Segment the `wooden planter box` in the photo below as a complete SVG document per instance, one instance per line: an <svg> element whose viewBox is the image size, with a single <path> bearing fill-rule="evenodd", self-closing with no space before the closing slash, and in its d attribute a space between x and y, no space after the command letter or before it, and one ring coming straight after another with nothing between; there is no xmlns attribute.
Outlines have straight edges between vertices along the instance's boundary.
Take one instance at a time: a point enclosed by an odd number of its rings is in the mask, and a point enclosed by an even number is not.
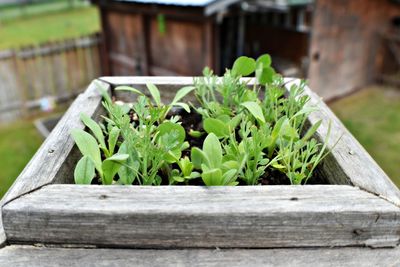
<svg viewBox="0 0 400 267"><path fill-rule="evenodd" d="M317 133L317 138L325 138L328 122L332 121L332 130L329 144L330 148L341 137L337 145L319 168L318 173L329 181L331 185L209 187L191 186L167 186L153 187L131 186L86 186L73 184L73 171L80 154L70 136L70 130L85 127L79 120L79 113L83 112L98 120L103 111L100 96L93 82L86 91L78 97L25 169L2 201L2 216L5 235L9 244L57 244L84 247L183 248L216 248L327 247L344 246L395 247L400 241L400 192L380 168L321 100L307 88L313 104L319 104L320 111L309 116L310 125L321 119L325 120ZM118 85L131 85L142 89L147 81L158 85L163 96L181 87L192 83L192 77L107 77L98 79L110 89ZM287 79L287 87L299 81Z"/></svg>

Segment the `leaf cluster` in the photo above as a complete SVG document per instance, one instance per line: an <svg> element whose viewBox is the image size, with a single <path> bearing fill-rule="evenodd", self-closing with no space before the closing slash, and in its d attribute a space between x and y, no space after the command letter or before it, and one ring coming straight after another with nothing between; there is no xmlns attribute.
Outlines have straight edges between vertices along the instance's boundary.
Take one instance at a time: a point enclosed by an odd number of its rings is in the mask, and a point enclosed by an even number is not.
<svg viewBox="0 0 400 267"><path fill-rule="evenodd" d="M160 90L153 84L147 84L148 96L140 90L129 86L119 86L115 90L129 91L137 96L135 103L128 104L112 101L105 91L103 105L108 113L100 125L82 113L81 120L92 134L81 130L74 130L71 134L83 156L76 166L75 173L75 183L90 184L96 176L102 184L132 184L147 185L204 184L208 186L245 184L250 185L263 184L278 173L287 178L291 184L304 184L310 179L317 165L326 155L326 143L320 143L313 137L321 123L320 120L306 131L304 127L308 115L318 109L309 105L309 97L304 94L305 82L292 86L286 96L284 80L271 66L271 59L269 55L263 55L256 59L240 56L234 63L232 69L227 69L223 77L218 77L208 68L203 69L203 77L194 78L194 86L182 87L171 102L167 104L162 102ZM184 116L171 115L171 111L176 108L184 109L185 115L194 112L200 115L199 129L183 127ZM182 102L183 97L193 92L198 104ZM249 86L249 80L241 77L254 75L254 86ZM202 142L202 146L194 145Z"/></svg>

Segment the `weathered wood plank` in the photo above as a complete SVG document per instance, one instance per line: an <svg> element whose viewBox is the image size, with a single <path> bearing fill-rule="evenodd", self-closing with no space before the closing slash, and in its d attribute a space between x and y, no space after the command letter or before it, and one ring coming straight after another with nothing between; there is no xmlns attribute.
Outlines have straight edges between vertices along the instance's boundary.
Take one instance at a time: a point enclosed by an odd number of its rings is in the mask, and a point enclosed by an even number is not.
<svg viewBox="0 0 400 267"><path fill-rule="evenodd" d="M3 206L3 222L9 243L48 243L152 248L214 247L245 248L343 246L396 246L400 238L399 227L400 209L380 198L350 186L336 185L282 186L226 187L211 187L191 186L171 187L109 186L49 185L39 190L21 197Z"/></svg>
<svg viewBox="0 0 400 267"><path fill-rule="evenodd" d="M57 177L62 175L62 171L70 173L70 169L65 169L65 163L72 149L75 144L73 140L70 136L70 131L75 128L79 128L83 129L84 125L79 121L79 115L82 111L90 116L96 116L101 106L101 96L96 87L95 83L92 83L84 93L78 96L76 100L69 109L60 121L57 126L43 144L16 180L13 185L4 197L5 203L24 194L36 189L44 185L54 182Z"/></svg>
<svg viewBox="0 0 400 267"><path fill-rule="evenodd" d="M306 92L311 98L309 105L316 105L319 109L319 111L312 113L308 119L311 124L313 124L320 120L324 121L316 134L319 140L324 140L328 133L329 127L329 123L331 123L330 137L328 141L328 148L333 148L330 155L324 160L322 168L324 175L329 178L332 183L352 184L362 189L377 195L399 206L400 206L400 191L369 154L352 135L329 108L311 89L307 87ZM287 83L288 88L294 83L299 83L298 78Z"/></svg>
<svg viewBox="0 0 400 267"><path fill-rule="evenodd" d="M70 177L70 172L76 162L73 155L77 154L76 152L71 154L73 148L75 144L70 135L71 129L78 128L84 129L84 125L77 119L81 111L93 117L97 115L101 107L101 97L93 82L86 91L78 97L49 136L16 180L3 198L0 203L0 207L18 197L50 183L57 181L60 183L65 182L65 177ZM0 213L0 246L5 242L6 238L2 223L2 213ZM107 87L109 85L103 84Z"/></svg>
<svg viewBox="0 0 400 267"><path fill-rule="evenodd" d="M193 267L214 266L228 266L232 267L249 266L286 266L307 267L311 266L330 267L334 266L351 267L400 266L400 248L390 249L351 248L331 249L217 249L155 250L109 249L50 248L26 246L10 246L0 250L0 266L31 267L39 266L44 267L62 266L69 267L81 266L92 267L105 266L109 267L116 266L161 266L165 267L172 266L189 266Z"/></svg>
<svg viewBox="0 0 400 267"><path fill-rule="evenodd" d="M103 81L111 84L116 86L121 85L139 85L143 84L144 86L148 81L158 86L174 86L172 87L180 86L193 85L193 77L183 77L169 76L171 77L165 76L156 77L150 76L138 76L134 77L128 76L121 76L117 77L111 76L106 76L98 78Z"/></svg>

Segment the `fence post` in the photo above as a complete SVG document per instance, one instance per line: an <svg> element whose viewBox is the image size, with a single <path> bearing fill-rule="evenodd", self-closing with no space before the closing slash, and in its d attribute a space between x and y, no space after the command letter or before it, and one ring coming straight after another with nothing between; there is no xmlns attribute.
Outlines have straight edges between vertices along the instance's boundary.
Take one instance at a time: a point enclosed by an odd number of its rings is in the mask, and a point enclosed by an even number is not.
<svg viewBox="0 0 400 267"><path fill-rule="evenodd" d="M16 51L14 50L12 50L12 58L14 70L14 75L15 81L16 87L17 85L16 91L18 91L20 107L21 112L23 117L26 115L25 98L24 89L21 82L19 77L21 76L20 73L20 67L18 63L18 56Z"/></svg>

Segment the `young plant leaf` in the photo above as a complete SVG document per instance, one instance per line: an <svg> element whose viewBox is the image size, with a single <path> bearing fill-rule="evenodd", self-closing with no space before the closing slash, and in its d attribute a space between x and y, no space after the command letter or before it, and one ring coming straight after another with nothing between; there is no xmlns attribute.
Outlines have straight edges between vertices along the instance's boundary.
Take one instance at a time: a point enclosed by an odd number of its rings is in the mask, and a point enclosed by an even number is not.
<svg viewBox="0 0 400 267"><path fill-rule="evenodd" d="M114 89L117 91L128 91L136 94L143 95L144 95L141 91L133 87L129 86L119 86Z"/></svg>
<svg viewBox="0 0 400 267"><path fill-rule="evenodd" d="M95 166L93 162L89 156L83 156L79 161L76 166L74 173L74 179L76 184L91 184L92 181L95 176Z"/></svg>
<svg viewBox="0 0 400 267"><path fill-rule="evenodd" d="M203 151L196 147L193 147L191 150L191 159L193 164L195 168L200 169L201 169L201 165L204 164L208 166L210 165L210 163L206 155Z"/></svg>
<svg viewBox="0 0 400 267"><path fill-rule="evenodd" d="M210 118L206 118L203 122L203 126L204 130L208 133L213 133L219 138L228 137L230 133L229 129L229 125L225 123L218 119Z"/></svg>
<svg viewBox="0 0 400 267"><path fill-rule="evenodd" d="M159 136L160 137L166 134L169 134L174 131L177 133L176 140L178 143L177 145L179 145L183 143L185 139L186 135L185 130L180 124L169 122L171 121L166 121L158 126Z"/></svg>
<svg viewBox="0 0 400 267"><path fill-rule="evenodd" d="M115 176L122 165L127 160L129 156L128 154L116 154L111 157L104 160L102 164L103 174L103 184L107 185L111 185L113 181L114 176Z"/></svg>
<svg viewBox="0 0 400 267"><path fill-rule="evenodd" d="M204 172L201 175L202 179L206 186L214 186L221 185L222 177L222 171L219 169L215 168Z"/></svg>
<svg viewBox="0 0 400 267"><path fill-rule="evenodd" d="M235 61L232 68L232 73L236 76L247 76L254 72L256 68L256 64L255 59L244 56L242 56L235 60Z"/></svg>
<svg viewBox="0 0 400 267"><path fill-rule="evenodd" d="M100 92L102 96L106 103L111 104L112 102L112 100L109 94L107 89L106 88L100 81L96 80L95 79L95 84L97 88Z"/></svg>
<svg viewBox="0 0 400 267"><path fill-rule="evenodd" d="M129 157L126 162L126 167L125 165L121 166L119 170L118 169L119 181L120 183L126 185L131 185L134 181L137 175L137 172L139 168L139 162L134 160L133 157L128 148L127 142L126 141L121 144L121 145L118 151L118 154L129 154Z"/></svg>
<svg viewBox="0 0 400 267"><path fill-rule="evenodd" d="M102 131L99 125L92 119L87 115L83 113L81 113L80 116L81 121L90 129L96 138L102 148L106 148L104 136Z"/></svg>
<svg viewBox="0 0 400 267"><path fill-rule="evenodd" d="M109 149L109 156L112 156L114 153L115 147L119 137L120 131L121 130L117 127L113 127L110 132L109 135L108 141Z"/></svg>
<svg viewBox="0 0 400 267"><path fill-rule="evenodd" d="M172 102L171 101L171 105L175 105L173 104L177 103L184 97L196 88L193 86L186 86L177 91L177 92Z"/></svg>
<svg viewBox="0 0 400 267"><path fill-rule="evenodd" d="M87 156L91 158L93 161L97 169L102 175L100 150L98 144L96 140L93 136L86 132L82 130L78 129L71 130L71 134L77 145L83 156Z"/></svg>
<svg viewBox="0 0 400 267"><path fill-rule="evenodd" d="M147 83L146 85L156 104L156 105L160 106L162 105L161 100L160 93L158 89L155 85L151 83Z"/></svg>
<svg viewBox="0 0 400 267"><path fill-rule="evenodd" d="M203 134L204 133L199 131L193 130L192 129L189 131L189 135L195 138L200 138Z"/></svg>
<svg viewBox="0 0 400 267"><path fill-rule="evenodd" d="M222 161L222 150L220 141L214 133L210 133L206 138L204 141L203 146L203 150L205 154L209 161L209 163L208 167L212 168L214 167L218 167L221 165Z"/></svg>
<svg viewBox="0 0 400 267"><path fill-rule="evenodd" d="M257 67L256 72L256 77L259 83L263 85L267 84L272 82L276 73L275 73L274 69L268 66L269 67L265 67L263 66L265 65L261 64Z"/></svg>
<svg viewBox="0 0 400 267"><path fill-rule="evenodd" d="M270 55L266 54L264 54L257 59L256 64L256 77L259 83L263 85L264 85L273 81L273 76L274 78L275 73L274 69L271 66L272 61Z"/></svg>
<svg viewBox="0 0 400 267"><path fill-rule="evenodd" d="M269 54L264 54L257 58L256 63L256 65L257 67L262 64L264 68L265 67L269 67L271 65L272 61L272 60Z"/></svg>
<svg viewBox="0 0 400 267"><path fill-rule="evenodd" d="M231 184L235 179L236 181L235 177L236 178L235 176L237 171L236 169L232 169L230 170L229 170L223 174L222 179L222 183L223 185L227 185Z"/></svg>
<svg viewBox="0 0 400 267"><path fill-rule="evenodd" d="M321 124L322 122L322 120L320 120L318 121L310 127L304 136L303 135L302 141L306 141L310 139L314 134L317 130Z"/></svg>
<svg viewBox="0 0 400 267"><path fill-rule="evenodd" d="M189 105L185 103L181 102L177 102L172 105L174 106L178 106L182 108L188 113L190 113L191 110L190 109Z"/></svg>
<svg viewBox="0 0 400 267"><path fill-rule="evenodd" d="M257 120L263 123L265 123L266 122L262 110L260 106L257 102L245 102L240 104L245 107Z"/></svg>

